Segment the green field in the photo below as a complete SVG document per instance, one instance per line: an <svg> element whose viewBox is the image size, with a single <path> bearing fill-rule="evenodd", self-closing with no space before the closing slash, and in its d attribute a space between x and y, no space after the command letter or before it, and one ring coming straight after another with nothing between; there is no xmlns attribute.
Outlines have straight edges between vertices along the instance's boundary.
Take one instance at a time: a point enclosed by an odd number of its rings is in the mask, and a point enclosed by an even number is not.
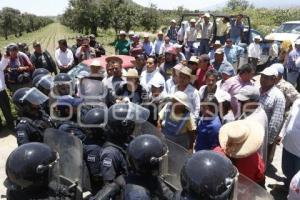
<svg viewBox="0 0 300 200"><path fill-rule="evenodd" d="M52 54L50 55L54 55L55 50L57 47L57 41L60 39L67 39L69 47L70 46L72 46L75 42L75 36L79 34L75 32L74 32L67 27L62 25L59 23L53 23L37 31L30 33L26 33L21 37L16 38L15 36L9 36L8 40L5 40L2 36L0 39L0 47L2 47L1 53L2 52L6 51L5 50L4 48L10 43L24 42L28 44L30 48L30 51L32 51L32 44L34 41L38 41L42 44L42 48L47 50ZM105 49L106 49L108 54L112 54L114 51L113 47L108 44L113 43L114 39L113 32L109 31L103 31L99 30L99 37L97 37L97 41L104 45Z"/></svg>

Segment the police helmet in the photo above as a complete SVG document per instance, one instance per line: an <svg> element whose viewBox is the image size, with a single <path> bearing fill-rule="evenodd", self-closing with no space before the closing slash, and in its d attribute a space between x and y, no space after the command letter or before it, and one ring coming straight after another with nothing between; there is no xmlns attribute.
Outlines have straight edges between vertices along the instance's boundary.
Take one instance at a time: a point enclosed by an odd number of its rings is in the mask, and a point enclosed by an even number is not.
<svg viewBox="0 0 300 200"><path fill-rule="evenodd" d="M32 88L24 87L26 88L21 88L19 89L14 93L12 98L13 102L20 111L23 111L24 114L28 113L29 114L35 111L36 110L32 108L40 108L41 105L46 102L49 98L41 92L36 88Z"/></svg>
<svg viewBox="0 0 300 200"><path fill-rule="evenodd" d="M137 172L144 175L160 175L158 174L160 167L160 163L162 162L162 158L165 154L166 156L167 149L165 145L163 143L157 136L153 135L145 134L146 135L142 135L138 136L131 141L127 149L128 153L127 152L129 162L132 168Z"/></svg>
<svg viewBox="0 0 300 200"><path fill-rule="evenodd" d="M183 190L183 192L192 198L197 199L205 199L210 200L214 199L225 200L229 200L233 192L234 186L238 175L237 170L232 163L228 158L218 153L212 151L202 150L204 151L199 151L191 156L184 165L181 171L181 183Z"/></svg>
<svg viewBox="0 0 300 200"><path fill-rule="evenodd" d="M54 82L67 82L72 81L72 78L66 73L60 73L56 75L54 79Z"/></svg>
<svg viewBox="0 0 300 200"><path fill-rule="evenodd" d="M20 146L11 153L8 158L6 164L6 173L9 181L13 184L22 188L27 188L31 187L33 188L48 185L48 180L50 169L57 163L58 159L58 154L51 149L48 145L41 143L34 142L32 143L28 143Z"/></svg>
<svg viewBox="0 0 300 200"><path fill-rule="evenodd" d="M42 74L43 75L51 74L50 73L47 69L43 68L38 68L36 69L35 69L32 75L32 79L33 79L37 76Z"/></svg>
<svg viewBox="0 0 300 200"><path fill-rule="evenodd" d="M82 120L82 122L86 125L100 125L104 123L105 121L105 117L106 113L104 109L99 107L97 107L88 111L84 116Z"/></svg>
<svg viewBox="0 0 300 200"><path fill-rule="evenodd" d="M32 82L33 86L34 86L39 90L46 95L48 95L49 94L51 89L53 86L53 77L51 75L47 75L41 74L39 75L38 75L34 78Z"/></svg>

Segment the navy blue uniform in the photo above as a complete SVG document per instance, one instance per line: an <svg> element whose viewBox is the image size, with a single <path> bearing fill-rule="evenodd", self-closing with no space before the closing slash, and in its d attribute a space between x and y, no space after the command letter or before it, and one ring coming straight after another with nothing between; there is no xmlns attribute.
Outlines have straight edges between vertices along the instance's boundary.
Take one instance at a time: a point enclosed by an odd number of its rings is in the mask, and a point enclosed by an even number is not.
<svg viewBox="0 0 300 200"><path fill-rule="evenodd" d="M51 121L50 117L45 113L43 113L41 117L36 119L32 119L24 117L22 117L19 119L17 124L15 128L17 140L17 142L19 146L30 142L43 142L43 132L48 128L54 127L53 123Z"/></svg>
<svg viewBox="0 0 300 200"><path fill-rule="evenodd" d="M128 167L126 159L126 152L120 147L116 145L109 142L107 142L103 145L103 149L101 155L100 162L100 166L102 177L104 182L111 182L117 177L121 175L126 175L128 171Z"/></svg>
<svg viewBox="0 0 300 200"><path fill-rule="evenodd" d="M132 174L129 175L129 176L125 178L126 182L126 185L124 191L124 200L152 199L163 200L170 200L174 198L174 194L170 189L163 181L162 179L156 176L143 176Z"/></svg>

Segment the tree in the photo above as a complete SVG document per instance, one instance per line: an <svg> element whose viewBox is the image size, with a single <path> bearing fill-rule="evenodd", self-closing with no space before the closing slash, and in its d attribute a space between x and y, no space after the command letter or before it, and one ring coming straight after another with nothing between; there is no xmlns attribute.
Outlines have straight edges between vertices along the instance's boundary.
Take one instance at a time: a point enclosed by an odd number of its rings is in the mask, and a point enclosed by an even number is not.
<svg viewBox="0 0 300 200"><path fill-rule="evenodd" d="M152 5L151 3L150 8L146 8L143 13L141 17L141 24L145 29L149 31L150 30L155 31L159 28L160 24L159 19L159 13L156 6L153 3Z"/></svg>
<svg viewBox="0 0 300 200"><path fill-rule="evenodd" d="M227 7L232 10L235 10L239 8L243 10L247 9L248 7L253 6L246 0L229 0L227 4Z"/></svg>

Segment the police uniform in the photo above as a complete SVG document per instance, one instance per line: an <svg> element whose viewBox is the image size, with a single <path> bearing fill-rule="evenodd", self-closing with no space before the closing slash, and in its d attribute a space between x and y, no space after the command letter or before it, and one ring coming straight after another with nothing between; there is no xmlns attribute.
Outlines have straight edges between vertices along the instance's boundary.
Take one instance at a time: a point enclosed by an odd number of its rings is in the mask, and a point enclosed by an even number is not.
<svg viewBox="0 0 300 200"><path fill-rule="evenodd" d="M124 200L132 200L145 199L160 200L160 199L164 200L173 199L174 194L162 180L162 179L156 176L142 176L131 174L126 178L126 185L124 191Z"/></svg>
<svg viewBox="0 0 300 200"><path fill-rule="evenodd" d="M54 127L54 125L51 120L50 116L43 112L41 117L36 119L31 119L26 117L22 117L19 119L15 128L17 140L17 142L19 146L26 143L33 142L43 142L43 133L45 129L52 127Z"/></svg>
<svg viewBox="0 0 300 200"><path fill-rule="evenodd" d="M101 154L100 163L100 167L103 181L106 182L110 182L114 180L117 177L121 175L126 175L128 171L128 165L126 159L126 152L120 147L112 143L108 142L106 142L103 146L103 150Z"/></svg>
<svg viewBox="0 0 300 200"><path fill-rule="evenodd" d="M100 190L103 185L102 177L101 172L100 163L100 159L102 151L102 147L98 145L84 145L83 148L83 156L86 163L87 167L88 168L91 182L92 189L92 193L94 194Z"/></svg>

